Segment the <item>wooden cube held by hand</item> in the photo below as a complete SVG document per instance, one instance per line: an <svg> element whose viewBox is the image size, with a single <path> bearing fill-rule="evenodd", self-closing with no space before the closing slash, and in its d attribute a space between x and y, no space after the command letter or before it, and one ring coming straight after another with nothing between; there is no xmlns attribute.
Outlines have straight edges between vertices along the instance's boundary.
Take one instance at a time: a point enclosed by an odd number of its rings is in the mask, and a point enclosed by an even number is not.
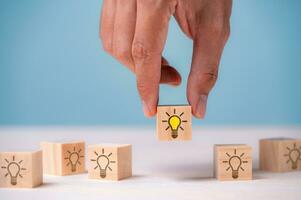
<svg viewBox="0 0 301 200"><path fill-rule="evenodd" d="M250 146L246 145L235 144L231 145L225 145L215 145L214 148L215 175L215 177L219 180L251 180L252 178L252 149Z"/></svg>
<svg viewBox="0 0 301 200"><path fill-rule="evenodd" d="M160 140L191 140L192 136L191 124L192 122L191 106L187 105L175 105L173 106L158 106L157 109L157 138Z"/></svg>
<svg viewBox="0 0 301 200"><path fill-rule="evenodd" d="M85 145L84 141L72 141L70 142L41 142L41 147L43 151L43 170L45 174L54 175L58 175L62 176L65 175L69 175L83 173L85 170Z"/></svg>
<svg viewBox="0 0 301 200"><path fill-rule="evenodd" d="M90 145L88 148L88 164L89 162L88 170L89 178L93 179L108 180L120 180L132 176L132 152L131 145L127 144L100 144L98 145Z"/></svg>
<svg viewBox="0 0 301 200"><path fill-rule="evenodd" d="M43 180L42 157L42 151L33 151L31 152L0 152L0 187L9 187L26 188L30 188L38 186L42 184Z"/></svg>

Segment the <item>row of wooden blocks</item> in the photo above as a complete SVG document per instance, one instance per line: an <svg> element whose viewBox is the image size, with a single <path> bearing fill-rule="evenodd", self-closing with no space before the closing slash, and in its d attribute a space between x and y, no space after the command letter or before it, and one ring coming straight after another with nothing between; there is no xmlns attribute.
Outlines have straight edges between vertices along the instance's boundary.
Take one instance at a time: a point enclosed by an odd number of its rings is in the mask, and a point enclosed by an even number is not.
<svg viewBox="0 0 301 200"><path fill-rule="evenodd" d="M41 185L43 182L43 174L60 176L84 173L86 170L85 166L86 160L85 141L75 141L71 142L40 142L41 150L29 152L0 152L0 187L35 187ZM93 179L116 180L120 180L132 176L132 147L128 144L100 144L98 145L89 145L87 154L88 162L88 178Z"/></svg>
<svg viewBox="0 0 301 200"><path fill-rule="evenodd" d="M77 174L85 172L85 145L84 141L76 141L72 142L41 142L41 150L32 152L4 152L0 153L0 187L34 187L42 184L43 180L43 174L63 176ZM120 180L132 176L132 149L130 144L101 144L99 145L89 145L87 154L88 168L88 177L92 179L113 180ZM284 172L296 170L301 170L301 140L281 138L276 138L272 139L264 139L259 141L259 153L260 169L265 171L280 172ZM252 150L251 146L240 144L224 144L214 146L214 171L215 177L219 180L252 180Z"/></svg>

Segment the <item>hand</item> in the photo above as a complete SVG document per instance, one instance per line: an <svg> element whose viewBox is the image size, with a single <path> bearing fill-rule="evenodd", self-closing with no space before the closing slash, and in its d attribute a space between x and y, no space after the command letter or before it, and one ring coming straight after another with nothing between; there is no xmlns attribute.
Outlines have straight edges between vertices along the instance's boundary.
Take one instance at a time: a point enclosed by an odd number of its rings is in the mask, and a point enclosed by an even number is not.
<svg viewBox="0 0 301 200"><path fill-rule="evenodd" d="M163 83L175 86L181 84L181 76L174 67L170 66L168 62L162 55L167 35L169 19L173 15L184 33L193 40L193 51L191 69L188 79L187 90L187 95L188 101L192 108L193 115L198 118L203 118L205 114L208 95L217 80L219 63L224 46L228 38L230 30L229 22L231 13L232 0L104 0L102 10L100 36L105 50L136 74L137 86L142 102L145 115L150 117L156 114L156 109L158 101L159 88L159 84Z"/></svg>

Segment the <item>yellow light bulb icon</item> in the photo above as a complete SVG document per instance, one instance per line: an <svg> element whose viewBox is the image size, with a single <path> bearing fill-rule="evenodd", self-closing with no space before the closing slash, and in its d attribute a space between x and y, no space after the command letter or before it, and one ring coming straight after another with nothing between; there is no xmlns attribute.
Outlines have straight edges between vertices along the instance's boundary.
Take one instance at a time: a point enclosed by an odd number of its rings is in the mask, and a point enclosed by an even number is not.
<svg viewBox="0 0 301 200"><path fill-rule="evenodd" d="M182 131L186 130L185 129L185 126L181 126L184 124L188 122L185 118L183 120L183 117L185 117L184 112L177 113L176 108L174 108L172 112L173 112L171 115L171 112L165 112L165 113L168 118L169 119L162 119L163 124L164 123L168 123L168 125L165 129L166 134L167 133L170 133L169 130L171 130L171 137L174 139L175 139L178 137L179 129Z"/></svg>
<svg viewBox="0 0 301 200"><path fill-rule="evenodd" d="M179 128L181 124L181 120L179 116L175 115L171 116L168 120L168 123L171 128L172 134L171 133L172 138L177 138L178 136L178 128Z"/></svg>

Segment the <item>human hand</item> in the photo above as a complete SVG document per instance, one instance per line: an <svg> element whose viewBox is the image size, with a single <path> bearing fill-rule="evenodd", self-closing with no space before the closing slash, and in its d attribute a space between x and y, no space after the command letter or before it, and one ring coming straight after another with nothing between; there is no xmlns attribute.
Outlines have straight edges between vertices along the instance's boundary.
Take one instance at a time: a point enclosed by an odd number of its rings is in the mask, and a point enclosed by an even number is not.
<svg viewBox="0 0 301 200"><path fill-rule="evenodd" d="M177 70L169 64L162 54L167 36L168 24L171 16L173 15L184 33L193 40L193 51L191 69L188 79L187 90L187 99L192 108L193 115L198 118L203 118L205 114L208 95L217 80L218 72L218 67L224 46L229 36L230 30L230 19L232 4L232 0L104 0L102 10L100 25L100 36L104 50L110 54L136 74L137 86L142 102L144 114L149 117L155 115L158 101L159 87L160 83L177 86L181 83L181 77Z"/></svg>

